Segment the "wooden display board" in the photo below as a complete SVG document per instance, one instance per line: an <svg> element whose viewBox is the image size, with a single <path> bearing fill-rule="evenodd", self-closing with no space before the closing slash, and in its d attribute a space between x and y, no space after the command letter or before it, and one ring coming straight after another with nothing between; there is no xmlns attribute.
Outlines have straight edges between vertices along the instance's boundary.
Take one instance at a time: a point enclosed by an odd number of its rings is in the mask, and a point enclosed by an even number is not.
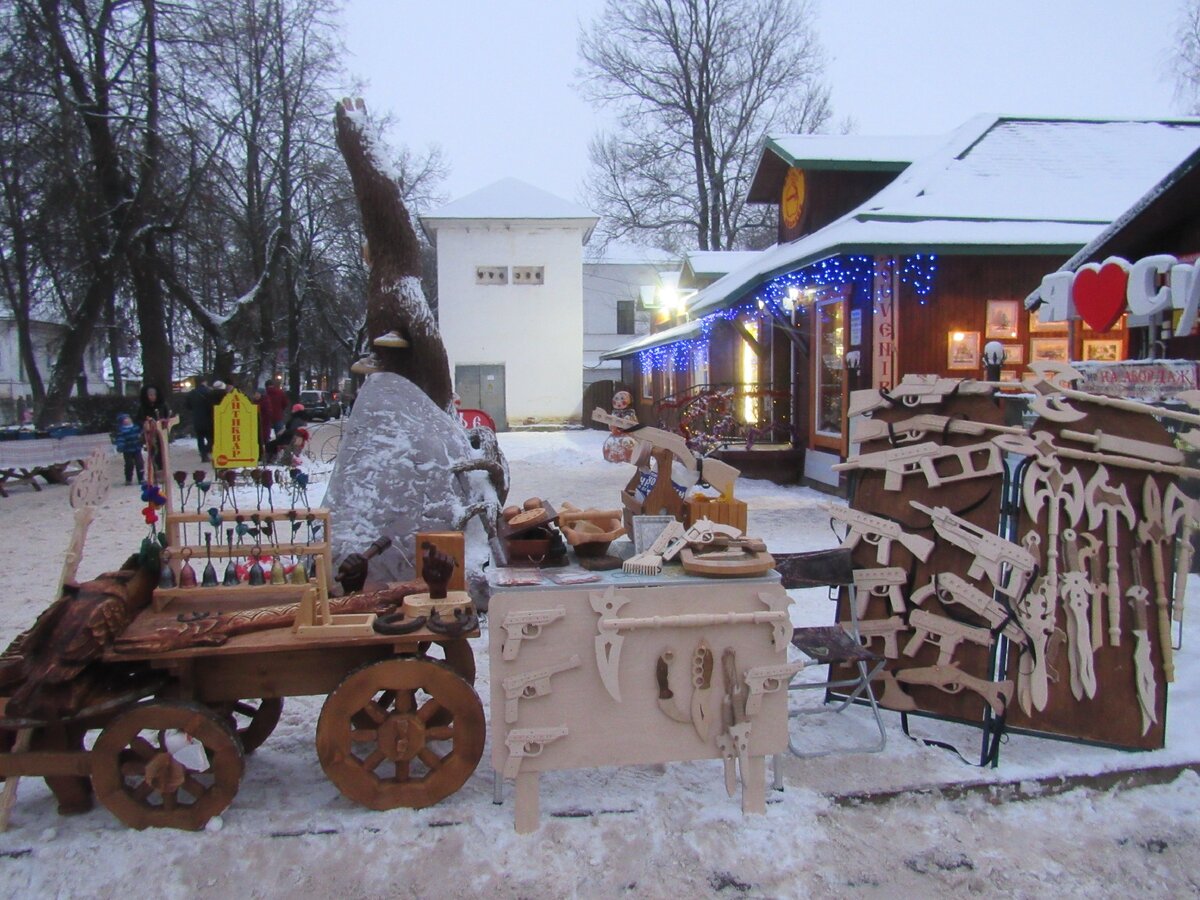
<svg viewBox="0 0 1200 900"><path fill-rule="evenodd" d="M1167 685L1173 676L1171 625L1176 594L1185 587L1190 534L1200 513L1200 502L1183 493L1180 478L1200 478L1156 417L1165 416L1200 425L1200 417L1082 394L1060 383L1045 380L1030 404L1045 416L1028 428L1003 424L1000 406L968 381L961 392L948 380L927 394L919 376L908 406L869 394L851 402L870 416L853 424L862 452L836 468L860 471L851 511L842 517L877 516L856 526L894 529L892 538L874 543L861 539L853 551L856 586L839 600L838 621L849 622L849 603L856 603L864 642L888 658L886 674L876 687L883 706L978 724L1002 716L1007 728L1134 749L1155 749L1164 745ZM1003 509L1004 474L994 452L1021 459Z"/></svg>

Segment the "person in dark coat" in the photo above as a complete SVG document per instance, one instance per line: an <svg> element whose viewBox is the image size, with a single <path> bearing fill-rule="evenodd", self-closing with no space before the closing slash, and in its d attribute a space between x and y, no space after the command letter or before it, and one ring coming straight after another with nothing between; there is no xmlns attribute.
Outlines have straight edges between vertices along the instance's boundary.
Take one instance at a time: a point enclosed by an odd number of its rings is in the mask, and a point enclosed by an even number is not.
<svg viewBox="0 0 1200 900"><path fill-rule="evenodd" d="M208 462L211 454L213 437L213 421L211 392L204 377L198 377L194 388L186 395L185 404L191 416L193 428L201 461Z"/></svg>
<svg viewBox="0 0 1200 900"><path fill-rule="evenodd" d="M153 422L162 421L170 418L170 410L165 397L156 385L144 385L140 392L137 422L144 432L147 421ZM162 472L162 459L161 448L158 439L148 441L148 447L156 474Z"/></svg>

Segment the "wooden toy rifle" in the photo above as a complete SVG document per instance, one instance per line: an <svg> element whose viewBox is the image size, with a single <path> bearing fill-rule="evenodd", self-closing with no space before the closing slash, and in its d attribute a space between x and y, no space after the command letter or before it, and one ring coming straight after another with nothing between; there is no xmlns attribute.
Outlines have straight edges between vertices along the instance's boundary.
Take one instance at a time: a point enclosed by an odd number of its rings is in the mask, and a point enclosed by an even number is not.
<svg viewBox="0 0 1200 900"><path fill-rule="evenodd" d="M993 631L999 630L1011 640L1020 645L1025 645L1028 640L1008 610L1000 603L955 573L945 572L934 575L928 584L912 593L910 600L919 607L931 596L936 597L945 606L960 605L987 621Z"/></svg>
<svg viewBox="0 0 1200 900"><path fill-rule="evenodd" d="M910 374L904 376L900 383L885 394L877 389L868 389L851 392L848 413L851 417L868 413L878 409L887 409L899 405L910 407L925 404L938 404L955 395L990 394L997 385L993 383L940 377L936 375Z"/></svg>
<svg viewBox="0 0 1200 900"><path fill-rule="evenodd" d="M988 704L996 715L1003 715L1012 696L1013 682L1009 680L994 682L972 676L952 665L937 665L928 667L902 669L896 673L896 681L907 684L931 686L948 693L956 694L965 689L979 694Z"/></svg>
<svg viewBox="0 0 1200 900"><path fill-rule="evenodd" d="M908 533L899 522L838 505L827 503L821 506L834 519L846 524L848 529L846 537L841 546L852 550L863 540L877 548L877 561L882 566L889 566L892 542L898 542L917 558L925 562L934 549L934 542L919 535Z"/></svg>
<svg viewBox="0 0 1200 900"><path fill-rule="evenodd" d="M879 469L884 471L884 489L894 491L902 489L904 476L922 473L928 487L935 488L946 484L1004 473L999 447L990 441L959 447L945 445L931 441L858 455L830 467L837 472L867 469ZM952 472L939 471L938 460L954 459L958 465Z"/></svg>
<svg viewBox="0 0 1200 900"><path fill-rule="evenodd" d="M851 443L860 443L883 439L888 439L895 445L911 443L920 440L930 433L939 436L947 434L960 434L972 436L980 436L989 433L1024 435L1028 432L1020 426L1004 426L967 419L956 418L930 413L921 413L903 421L892 423L861 417L854 421L851 434Z"/></svg>
<svg viewBox="0 0 1200 900"><path fill-rule="evenodd" d="M968 625L918 609L910 613L909 624L916 632L904 648L904 655L914 657L927 641L939 648L938 666L947 666L951 664L956 647L964 640L989 648L993 641L993 635L988 629Z"/></svg>
<svg viewBox="0 0 1200 900"><path fill-rule="evenodd" d="M986 573L996 590L1016 600L1021 597L1036 567L1036 559L1026 549L953 514L945 507L929 507L913 499L911 506L929 515L938 534L950 543L975 555L968 572L969 577L978 578ZM1004 571L1006 567L1010 571L1006 579Z"/></svg>

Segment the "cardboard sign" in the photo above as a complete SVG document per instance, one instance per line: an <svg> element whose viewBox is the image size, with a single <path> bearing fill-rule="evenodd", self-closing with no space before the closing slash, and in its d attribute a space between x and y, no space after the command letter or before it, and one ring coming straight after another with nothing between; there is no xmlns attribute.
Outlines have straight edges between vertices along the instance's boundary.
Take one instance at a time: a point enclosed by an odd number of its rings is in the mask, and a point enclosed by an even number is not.
<svg viewBox="0 0 1200 900"><path fill-rule="evenodd" d="M1083 374L1083 378L1077 387L1087 392L1148 402L1168 401L1180 392L1197 390L1197 362L1189 360L1157 360L1153 361L1134 361L1111 363L1073 362L1071 366Z"/></svg>
<svg viewBox="0 0 1200 900"><path fill-rule="evenodd" d="M232 389L214 409L214 426L212 460L215 468L252 467L258 465L259 453L258 408L248 397L236 389Z"/></svg>

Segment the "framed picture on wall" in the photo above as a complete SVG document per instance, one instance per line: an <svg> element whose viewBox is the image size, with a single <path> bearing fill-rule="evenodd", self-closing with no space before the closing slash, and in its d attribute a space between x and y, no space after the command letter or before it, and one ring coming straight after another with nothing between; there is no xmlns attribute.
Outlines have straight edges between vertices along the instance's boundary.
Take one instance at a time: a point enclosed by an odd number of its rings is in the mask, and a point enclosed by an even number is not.
<svg viewBox="0 0 1200 900"><path fill-rule="evenodd" d="M1017 320L1019 308L1019 301L988 300L986 306L986 315L985 338L989 340L1015 340L1018 335L1018 329Z"/></svg>
<svg viewBox="0 0 1200 900"><path fill-rule="evenodd" d="M1025 360L1024 346L1020 344L1004 344L1005 358L1005 366L1019 366L1024 364Z"/></svg>
<svg viewBox="0 0 1200 900"><path fill-rule="evenodd" d="M953 331L948 334L948 358L947 369L978 369L980 365L980 333L976 331L972 332Z"/></svg>
<svg viewBox="0 0 1200 900"><path fill-rule="evenodd" d="M1041 322L1038 309L1029 312L1029 329L1031 333L1061 332L1066 330L1067 326L1067 322Z"/></svg>
<svg viewBox="0 0 1200 900"><path fill-rule="evenodd" d="M1035 338L1030 340L1030 362L1048 361L1057 362L1066 362L1069 358L1068 341L1064 338Z"/></svg>
<svg viewBox="0 0 1200 900"><path fill-rule="evenodd" d="M1115 362L1123 358L1122 340L1084 340L1083 345L1083 361Z"/></svg>

